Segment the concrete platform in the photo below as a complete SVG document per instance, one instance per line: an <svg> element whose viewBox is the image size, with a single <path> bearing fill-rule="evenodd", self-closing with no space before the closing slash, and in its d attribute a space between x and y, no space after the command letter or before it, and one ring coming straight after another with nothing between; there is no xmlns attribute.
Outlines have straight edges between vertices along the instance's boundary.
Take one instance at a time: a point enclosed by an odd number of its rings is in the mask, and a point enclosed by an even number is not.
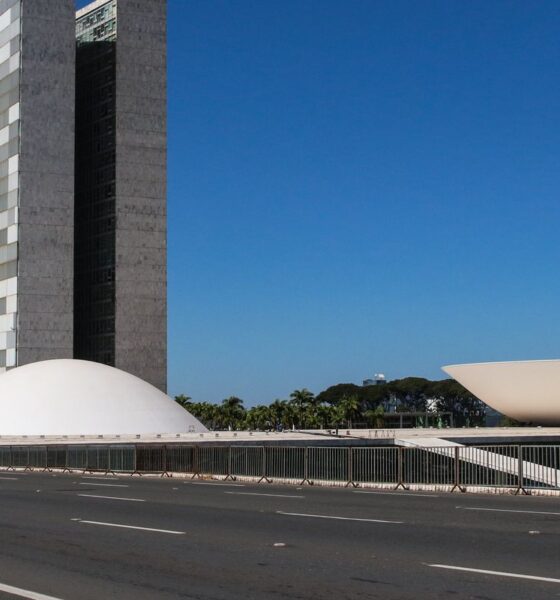
<svg viewBox="0 0 560 600"><path fill-rule="evenodd" d="M64 436L0 436L0 445L115 444L170 444L175 443L200 444L285 445L365 445L370 446L407 445L411 442L424 446L445 446L448 441L463 445L507 444L560 444L560 427L512 427L508 428L462 428L448 429L426 428L402 429L339 429L338 433L333 430L318 430L271 432L226 431L202 433L132 435Z"/></svg>

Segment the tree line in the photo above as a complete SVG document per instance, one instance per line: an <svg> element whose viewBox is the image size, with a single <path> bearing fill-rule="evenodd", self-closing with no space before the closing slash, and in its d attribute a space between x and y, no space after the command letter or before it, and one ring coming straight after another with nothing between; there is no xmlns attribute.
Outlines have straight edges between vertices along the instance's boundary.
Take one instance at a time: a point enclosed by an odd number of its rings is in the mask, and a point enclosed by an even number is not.
<svg viewBox="0 0 560 600"><path fill-rule="evenodd" d="M435 381L414 377L408 377L379 385L363 386L347 383L334 385L316 395L305 388L293 391L287 399L276 399L272 403L245 408L243 400L235 396L228 397L219 404L207 402L193 402L189 396L181 395L175 397L176 401L211 430L243 430L326 429L342 427L360 427L383 428L390 419L390 415L405 413L452 414L455 427L484 425L485 405L457 382L450 379Z"/></svg>

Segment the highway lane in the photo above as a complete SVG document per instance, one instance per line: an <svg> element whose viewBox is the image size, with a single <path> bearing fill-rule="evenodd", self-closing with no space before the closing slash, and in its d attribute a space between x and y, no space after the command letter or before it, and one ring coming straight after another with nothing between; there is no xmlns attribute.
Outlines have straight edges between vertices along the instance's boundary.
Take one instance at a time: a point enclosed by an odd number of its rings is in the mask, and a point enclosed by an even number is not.
<svg viewBox="0 0 560 600"><path fill-rule="evenodd" d="M1 472L0 477L0 598L39 597L2 591L8 586L66 600L77 598L189 598L214 599L261 598L477 598L481 599L524 598L560 598L560 502L559 498L395 492L330 488L247 484L239 482L217 483L174 479Z"/></svg>

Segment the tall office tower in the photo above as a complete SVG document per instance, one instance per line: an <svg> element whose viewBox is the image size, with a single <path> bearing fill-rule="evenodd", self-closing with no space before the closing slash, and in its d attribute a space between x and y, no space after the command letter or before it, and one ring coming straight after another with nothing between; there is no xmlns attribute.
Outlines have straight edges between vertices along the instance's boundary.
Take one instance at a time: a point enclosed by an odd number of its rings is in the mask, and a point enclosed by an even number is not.
<svg viewBox="0 0 560 600"><path fill-rule="evenodd" d="M97 0L76 13L76 133L75 268L74 339L75 357L112 365L139 376L162 389L166 389L166 46L166 0Z"/></svg>
<svg viewBox="0 0 560 600"><path fill-rule="evenodd" d="M15 366L44 359L72 357L73 337L74 137L74 100L75 56L73 35L74 25L74 0L0 0L0 372Z"/></svg>

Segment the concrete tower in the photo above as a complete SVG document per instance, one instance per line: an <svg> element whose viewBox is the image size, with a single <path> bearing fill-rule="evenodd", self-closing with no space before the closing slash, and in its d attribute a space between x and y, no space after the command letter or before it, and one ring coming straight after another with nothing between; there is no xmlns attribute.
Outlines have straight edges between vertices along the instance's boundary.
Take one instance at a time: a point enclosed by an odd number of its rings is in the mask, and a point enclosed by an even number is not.
<svg viewBox="0 0 560 600"><path fill-rule="evenodd" d="M74 138L74 106L75 52L73 47L74 9L73 0L0 0L0 371L31 362L52 358L72 358L73 346Z"/></svg>
<svg viewBox="0 0 560 600"><path fill-rule="evenodd" d="M125 370L150 382L162 390L166 390L166 303L166 0L98 0L77 12L76 29L77 50L76 105L76 213L75 258L76 262L75 329L75 357L104 363Z"/></svg>
<svg viewBox="0 0 560 600"><path fill-rule="evenodd" d="M166 391L166 0L98 0L75 13L74 0L0 0L0 371L39 360L75 357L104 363L132 373Z"/></svg>

